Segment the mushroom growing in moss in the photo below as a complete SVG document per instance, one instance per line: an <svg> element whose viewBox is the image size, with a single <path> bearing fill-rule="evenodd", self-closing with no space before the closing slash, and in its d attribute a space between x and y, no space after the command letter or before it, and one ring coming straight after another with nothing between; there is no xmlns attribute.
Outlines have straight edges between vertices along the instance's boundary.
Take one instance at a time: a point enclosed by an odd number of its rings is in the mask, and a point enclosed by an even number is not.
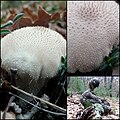
<svg viewBox="0 0 120 120"><path fill-rule="evenodd" d="M71 73L75 73L77 70L83 73L90 72L94 70L99 69L98 68L106 55L107 57L111 51L113 47L119 43L119 5L114 1L68 1L67 17L68 27L68 32L67 36L68 40L68 58L67 56L68 62L68 72Z"/></svg>
<svg viewBox="0 0 120 120"><path fill-rule="evenodd" d="M58 33L57 32L47 28L43 27L35 26L37 27L27 27L16 30L2 38L1 43L1 54L2 64L2 68L9 72L11 68L12 69L16 69L19 78L16 82L16 85L22 89L26 91L35 95L39 92L44 85L49 81L49 79L55 76L59 67L61 60L61 56L65 57L66 55L66 40Z"/></svg>

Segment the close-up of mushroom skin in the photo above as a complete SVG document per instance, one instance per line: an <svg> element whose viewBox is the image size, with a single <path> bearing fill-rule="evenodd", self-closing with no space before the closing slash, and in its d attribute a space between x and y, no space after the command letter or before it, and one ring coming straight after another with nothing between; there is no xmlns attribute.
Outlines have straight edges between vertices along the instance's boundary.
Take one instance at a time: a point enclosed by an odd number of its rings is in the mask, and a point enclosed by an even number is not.
<svg viewBox="0 0 120 120"><path fill-rule="evenodd" d="M16 84L19 88L24 89L28 92L33 94L36 95L40 90L49 80L51 78L55 76L58 70L61 60L61 56L65 57L66 55L66 40L58 33L48 28L36 26L37 27L26 27L16 30L2 38L1 41L1 50L2 68L9 72L10 72L10 69L16 69L18 75L20 79L16 80Z"/></svg>
<svg viewBox="0 0 120 120"><path fill-rule="evenodd" d="M77 71L79 71L83 73L90 72L94 70L98 69L105 56L108 56L114 46L117 46L119 43L119 5L114 1L68 1L67 4L67 30L68 50L68 54L67 58L68 62L67 66L68 68L68 73L74 73Z"/></svg>

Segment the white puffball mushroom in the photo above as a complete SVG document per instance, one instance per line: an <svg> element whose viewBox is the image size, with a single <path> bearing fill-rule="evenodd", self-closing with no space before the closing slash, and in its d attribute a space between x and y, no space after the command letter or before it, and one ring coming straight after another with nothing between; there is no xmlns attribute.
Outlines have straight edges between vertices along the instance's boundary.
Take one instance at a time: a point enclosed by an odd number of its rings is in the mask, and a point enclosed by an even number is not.
<svg viewBox="0 0 120 120"><path fill-rule="evenodd" d="M67 4L67 22L68 27L67 31L68 45L68 57L67 55L68 63L68 72L70 73L74 73L78 70L81 72L85 73L86 72L90 72L98 68L100 64L103 60L105 56L108 56L111 51L113 46L117 45L119 42L119 5L114 1L68 1Z"/></svg>
<svg viewBox="0 0 120 120"><path fill-rule="evenodd" d="M61 56L65 57L66 55L66 40L58 33L48 28L36 26L37 27L27 27L16 30L2 38L1 43L1 50L2 68L6 70L6 71L10 71L11 67L13 69L17 69L17 73L20 79L19 78L16 82L17 86L18 87L26 91L35 95L38 93L43 86L47 83L49 79L55 76L60 64L61 60Z"/></svg>

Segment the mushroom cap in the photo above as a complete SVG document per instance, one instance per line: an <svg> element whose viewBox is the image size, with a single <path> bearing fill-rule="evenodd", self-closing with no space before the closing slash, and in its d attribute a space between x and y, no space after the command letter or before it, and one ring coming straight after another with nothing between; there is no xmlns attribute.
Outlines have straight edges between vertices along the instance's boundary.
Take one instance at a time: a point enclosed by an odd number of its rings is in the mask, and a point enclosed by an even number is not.
<svg viewBox="0 0 120 120"><path fill-rule="evenodd" d="M20 79L17 80L16 83L21 89L26 88L25 90L36 95L39 90L45 85L50 78L55 76L60 64L61 58L61 56L65 57L66 55L66 40L58 33L57 32L47 28L43 27L35 26L37 27L27 27L16 30L2 38L1 43L1 54L2 64L2 68L9 72L11 68L16 69L17 69L17 73Z"/></svg>
<svg viewBox="0 0 120 120"><path fill-rule="evenodd" d="M100 64L103 60L105 56L108 56L113 46L118 44L119 42L119 5L114 1L68 1L67 14L67 19L68 27L67 31L68 45L68 57L67 55L68 63L68 72L70 73L74 73L78 70L81 72L85 73L86 72L90 72L98 68Z"/></svg>

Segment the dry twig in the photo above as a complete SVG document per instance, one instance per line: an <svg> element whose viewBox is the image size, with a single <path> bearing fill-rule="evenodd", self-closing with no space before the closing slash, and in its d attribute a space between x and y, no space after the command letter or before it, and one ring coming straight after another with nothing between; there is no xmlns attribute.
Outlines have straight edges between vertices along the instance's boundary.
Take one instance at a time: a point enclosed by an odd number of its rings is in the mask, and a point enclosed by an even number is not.
<svg viewBox="0 0 120 120"><path fill-rule="evenodd" d="M38 97L24 91L12 85L11 86L12 88L27 95L41 101L42 102L43 102L49 105L50 106L51 106L59 111L64 112L62 113L66 113L66 110L56 105L42 99Z"/></svg>
<svg viewBox="0 0 120 120"><path fill-rule="evenodd" d="M20 99L33 106L40 110L45 111L43 112L47 112L51 114L58 115L67 115L63 113L54 112L41 108L36 105L33 104L23 98L20 97L10 92L8 93Z"/></svg>

